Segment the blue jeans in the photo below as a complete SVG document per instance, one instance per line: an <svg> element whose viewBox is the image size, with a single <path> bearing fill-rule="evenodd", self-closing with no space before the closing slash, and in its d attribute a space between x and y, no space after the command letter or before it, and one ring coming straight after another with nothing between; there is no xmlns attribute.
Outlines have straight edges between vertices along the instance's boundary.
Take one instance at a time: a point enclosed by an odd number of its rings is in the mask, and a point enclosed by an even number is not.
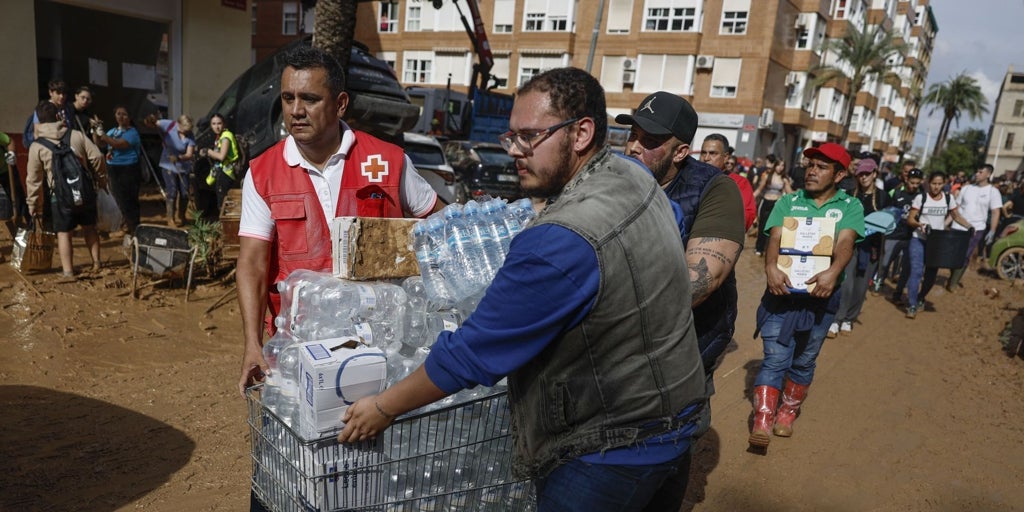
<svg viewBox="0 0 1024 512"><path fill-rule="evenodd" d="M909 261L910 267L907 289L908 298L910 307L916 307L919 302L923 302L928 293L934 284L938 271L938 267L925 267L924 263L925 257L925 243L921 240L917 238L912 238L908 247Z"/></svg>
<svg viewBox="0 0 1024 512"><path fill-rule="evenodd" d="M166 195L167 201L172 202L180 197L183 201L187 201L189 196L189 177L187 173L182 173L172 172L166 169L161 169L166 190Z"/></svg>
<svg viewBox="0 0 1024 512"><path fill-rule="evenodd" d="M590 464L576 459L559 466L546 477L535 481L538 500L538 512L572 511L589 512L615 511L676 512L681 506L688 481L691 456L691 449L676 459L662 464L638 466Z"/></svg>
<svg viewBox="0 0 1024 512"><path fill-rule="evenodd" d="M795 384L808 385L812 382L816 365L816 361L829 328L835 317L835 313L824 311L816 319L810 331L797 331L791 340L780 340L779 335L782 330L784 315L769 313L760 330L763 343L764 357L760 371L755 381L755 387L764 385L782 390L784 377L788 376Z"/></svg>

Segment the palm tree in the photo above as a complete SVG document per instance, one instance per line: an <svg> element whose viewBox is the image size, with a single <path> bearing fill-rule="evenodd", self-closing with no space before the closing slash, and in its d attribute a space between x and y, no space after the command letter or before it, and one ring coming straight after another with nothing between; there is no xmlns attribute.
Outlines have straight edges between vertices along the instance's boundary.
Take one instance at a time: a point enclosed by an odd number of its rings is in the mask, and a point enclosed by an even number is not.
<svg viewBox="0 0 1024 512"><path fill-rule="evenodd" d="M335 57L343 68L347 68L350 59L350 55L356 24L357 0L317 0L314 28L313 45L324 50Z"/></svg>
<svg viewBox="0 0 1024 512"><path fill-rule="evenodd" d="M955 120L958 126L961 115L966 112L971 120L980 119L983 114L988 112L986 99L976 79L962 72L947 81L931 85L923 100L924 104L934 105L929 114L940 108L943 113L943 118L932 157L937 156L945 144L951 123Z"/></svg>
<svg viewBox="0 0 1024 512"><path fill-rule="evenodd" d="M822 65L811 70L815 77L810 84L815 87L820 87L829 82L849 80L850 97L847 103L841 139L841 144L846 145L849 133L849 122L854 111L856 94L860 91L869 78L873 77L898 83L899 77L894 73L894 69L903 65L902 59L894 58L903 55L907 46L895 40L892 34L883 30L878 26L872 26L862 33L852 25L848 25L846 35L840 39L829 39L823 46L823 50L833 52L837 57L838 61L836 65ZM852 73L848 74L845 68L851 69Z"/></svg>

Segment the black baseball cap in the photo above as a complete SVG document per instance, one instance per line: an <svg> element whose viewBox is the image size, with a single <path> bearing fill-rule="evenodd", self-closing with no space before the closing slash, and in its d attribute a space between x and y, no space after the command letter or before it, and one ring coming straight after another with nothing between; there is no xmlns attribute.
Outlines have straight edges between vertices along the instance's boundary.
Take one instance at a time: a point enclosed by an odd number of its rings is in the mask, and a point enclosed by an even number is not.
<svg viewBox="0 0 1024 512"><path fill-rule="evenodd" d="M684 143L691 143L696 131L698 123L698 115L690 103L681 97L665 91L658 91L646 97L633 114L621 114L614 117L617 123L625 125L637 125L646 132L653 135L672 135Z"/></svg>

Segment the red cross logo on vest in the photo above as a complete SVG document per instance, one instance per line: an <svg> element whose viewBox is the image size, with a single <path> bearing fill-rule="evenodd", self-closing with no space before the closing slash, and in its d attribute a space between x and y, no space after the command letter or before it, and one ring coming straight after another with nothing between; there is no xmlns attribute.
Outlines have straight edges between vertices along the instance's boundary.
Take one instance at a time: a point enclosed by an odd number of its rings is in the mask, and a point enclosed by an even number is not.
<svg viewBox="0 0 1024 512"><path fill-rule="evenodd" d="M389 163L385 160L383 160L380 154L368 155L366 160L360 164L361 168L361 174L367 177L369 182L379 183L383 181L383 177L389 174Z"/></svg>

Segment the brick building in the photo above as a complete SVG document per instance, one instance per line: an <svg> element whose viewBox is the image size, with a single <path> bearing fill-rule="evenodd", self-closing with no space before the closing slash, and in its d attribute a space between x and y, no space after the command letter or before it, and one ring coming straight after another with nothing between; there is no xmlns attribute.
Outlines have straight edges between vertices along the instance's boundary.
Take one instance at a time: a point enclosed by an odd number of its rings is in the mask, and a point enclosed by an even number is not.
<svg viewBox="0 0 1024 512"><path fill-rule="evenodd" d="M937 27L928 0L581 0L480 0L480 8L495 61L492 84L498 92L510 92L534 74L548 68L570 65L590 70L605 85L610 116L631 111L650 91L667 90L688 98L701 115L696 140L712 132L724 133L740 155L753 157L773 153L794 157L803 146L840 138L843 124L850 124L849 148L878 151L892 160L911 148ZM463 91L469 87L475 55L460 18L458 7L469 17L465 1L399 0L362 2L358 8L356 38L392 65L404 86L450 86ZM820 49L825 39L841 37L851 25L861 31L872 24L894 33L909 49L894 62L899 83L870 80L854 95L847 80L814 89L808 85L814 66L835 63L835 58ZM260 59L285 42L312 30L310 2L257 0L253 13L253 55ZM843 119L850 98L857 103L851 119Z"/></svg>

